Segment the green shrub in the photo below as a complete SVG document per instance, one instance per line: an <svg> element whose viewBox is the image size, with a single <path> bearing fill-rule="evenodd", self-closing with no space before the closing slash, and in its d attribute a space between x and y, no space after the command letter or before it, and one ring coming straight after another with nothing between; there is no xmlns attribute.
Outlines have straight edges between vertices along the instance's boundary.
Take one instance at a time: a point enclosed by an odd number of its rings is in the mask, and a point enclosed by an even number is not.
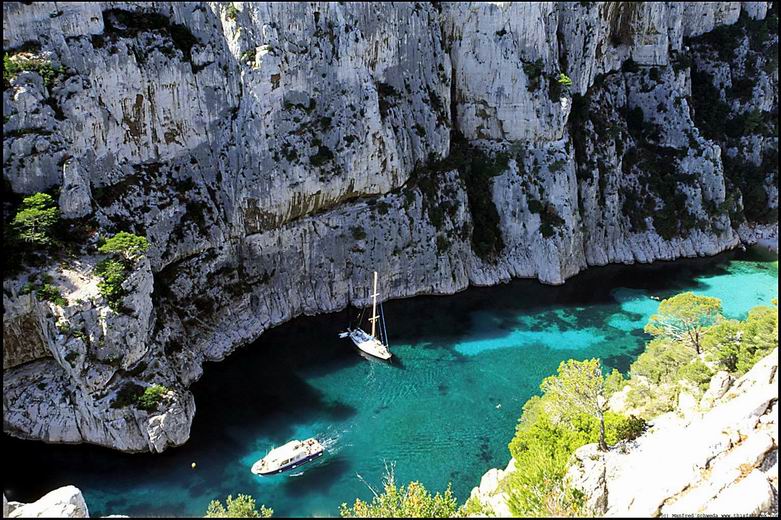
<svg viewBox="0 0 781 520"><path fill-rule="evenodd" d="M393 474L389 473L385 478L383 492L374 496L371 502L365 502L357 498L351 508L344 502L340 507L340 516L344 518L447 518L455 516L458 510L458 504L449 485L443 494L437 493L433 495L420 483L415 481L399 486L395 484Z"/></svg>
<svg viewBox="0 0 781 520"><path fill-rule="evenodd" d="M709 383L714 373L704 362L699 359L697 359L692 362L680 368L676 375L677 379L689 381L703 390L707 389Z"/></svg>
<svg viewBox="0 0 781 520"><path fill-rule="evenodd" d="M21 72L26 71L36 72L42 77L47 88L51 88L57 76L63 72L61 68L52 66L51 61L45 58L28 54L19 54L11 56L4 52L3 59L3 74L4 82L7 86L13 78Z"/></svg>
<svg viewBox="0 0 781 520"><path fill-rule="evenodd" d="M351 231L352 237L356 240L361 240L365 239L367 235L366 234L365 230L360 226L353 226L355 227L351 227Z"/></svg>
<svg viewBox="0 0 781 520"><path fill-rule="evenodd" d="M576 515L580 510L582 497L565 487L562 482L567 469L567 464L573 452L583 445L600 441L600 422L597 416L572 402L561 400L563 396L572 394L553 391L562 385L580 390L593 397L591 389L596 390L601 386L606 397L611 391L608 386L616 387L618 377L613 374L603 381L597 360L578 362L571 360L559 366L559 375L546 378L540 386L544 393L540 396L534 396L525 404L513 438L508 447L520 471L512 473L502 485L508 494L511 511L515 516L544 516L559 515L564 511ZM642 419L624 416L608 411L604 413L605 439L609 445L636 437L645 429L645 423ZM593 400L598 407L599 399ZM558 379L561 385L553 384Z"/></svg>
<svg viewBox="0 0 781 520"><path fill-rule="evenodd" d="M165 394L169 392L169 389L164 386L156 384L145 388L143 393L138 398L136 403L139 409L150 411L156 410L158 404Z"/></svg>
<svg viewBox="0 0 781 520"><path fill-rule="evenodd" d="M95 273L103 279L98 284L99 292L107 301L110 308L116 312L122 312L122 301L128 292L121 286L126 279L129 273L129 267L126 262L113 259L104 259L96 265Z"/></svg>
<svg viewBox="0 0 781 520"><path fill-rule="evenodd" d="M632 58L628 58L622 65L621 72L630 73L635 73L639 71L639 66Z"/></svg>
<svg viewBox="0 0 781 520"><path fill-rule="evenodd" d="M310 162L314 167L319 167L334 159L334 155L328 147L320 145L316 154L311 156L310 157Z"/></svg>
<svg viewBox="0 0 781 520"><path fill-rule="evenodd" d="M482 503L477 497L470 497L464 504L459 511L457 516L462 517L468 517L472 516L483 517L491 517L496 516L495 513L491 507Z"/></svg>
<svg viewBox="0 0 781 520"><path fill-rule="evenodd" d="M144 391L142 386L129 380L118 390L115 397L112 401L110 407L116 409L126 407L137 403L137 401Z"/></svg>
<svg viewBox="0 0 781 520"><path fill-rule="evenodd" d="M556 79L559 84L563 87L567 88L571 87L573 83L571 79L566 74L562 73L560 73Z"/></svg>
<svg viewBox="0 0 781 520"><path fill-rule="evenodd" d="M737 357L736 374L742 374L748 371L755 363L778 347L778 309L776 303L773 307L761 306L752 308L742 326L743 334L740 350Z"/></svg>
<svg viewBox="0 0 781 520"><path fill-rule="evenodd" d="M442 254L447 251L450 246L449 240L445 236L441 234L437 234L437 239L436 243L437 247L437 253Z"/></svg>
<svg viewBox="0 0 781 520"><path fill-rule="evenodd" d="M645 120L643 111L641 107L638 106L628 112L626 120L628 129L632 133L640 133L643 129L644 124Z"/></svg>
<svg viewBox="0 0 781 520"><path fill-rule="evenodd" d="M60 290L51 283L52 279L49 275L42 275L42 282L35 282L32 276L31 280L24 284L20 291L20 294L28 294L34 291L38 299L55 303L56 305L64 307L68 305L67 301L61 294Z"/></svg>
<svg viewBox="0 0 781 520"><path fill-rule="evenodd" d="M694 360L696 354L693 350L668 339L655 339L647 343L645 351L630 365L631 377L641 376L645 377L652 383L658 385L663 383L675 381L680 369Z"/></svg>
<svg viewBox="0 0 781 520"><path fill-rule="evenodd" d="M547 204L544 211L540 213L541 222L540 229L542 236L546 238L552 237L555 233L556 228L561 226L566 222L557 214L555 207L551 204Z"/></svg>
<svg viewBox="0 0 781 520"><path fill-rule="evenodd" d="M59 289L54 286L50 284L43 284L37 289L36 293L38 297L44 300L53 302L59 306L67 306L68 304L67 300L62 296Z"/></svg>
<svg viewBox="0 0 781 520"><path fill-rule="evenodd" d="M127 232L122 231L108 239L98 248L100 252L105 254L118 253L128 260L132 261L143 255L149 249L149 244L146 238Z"/></svg>
<svg viewBox="0 0 781 520"><path fill-rule="evenodd" d="M740 376L747 371L760 359L765 356L778 346L778 321L777 306L772 307L758 306L750 310L747 317L744 321L724 320L717 323L704 332L702 341L703 349L726 370Z"/></svg>
<svg viewBox="0 0 781 520"><path fill-rule="evenodd" d="M550 101L555 102L553 103L559 102L563 92L563 88L561 83L554 79L548 80L548 92Z"/></svg>
<svg viewBox="0 0 781 520"><path fill-rule="evenodd" d="M205 517L208 518L270 518L273 514L273 510L261 504L259 511L256 507L255 499L249 495L239 494L235 500L230 494L226 500L226 507L218 500L213 500L209 503Z"/></svg>

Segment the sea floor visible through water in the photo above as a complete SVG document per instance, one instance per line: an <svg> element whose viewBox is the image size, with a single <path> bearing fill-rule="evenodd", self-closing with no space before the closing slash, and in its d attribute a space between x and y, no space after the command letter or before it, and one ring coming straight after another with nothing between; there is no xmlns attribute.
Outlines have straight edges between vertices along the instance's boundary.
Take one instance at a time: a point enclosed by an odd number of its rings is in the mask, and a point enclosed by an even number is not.
<svg viewBox="0 0 781 520"><path fill-rule="evenodd" d="M245 493L275 510L275 516L338 516L339 504L373 496L367 484L379 490L386 466L394 466L397 483L419 480L432 491L442 491L449 483L461 503L490 467L504 467L510 459L507 447L524 404L537 391L542 378L554 373L561 360L600 357L606 367L626 371L649 337L641 330L661 300L686 290L721 298L726 316L741 319L753 305L767 305L777 296L778 256L752 250L725 253L716 257L641 265L592 268L555 288L524 279L489 288L472 288L453 296L430 296L385 302L384 309L394 363L367 361L348 341L336 337L356 311L299 318L271 330L221 363L206 364L203 377L193 387L197 409L189 442L160 454L127 454L89 445L63 446L3 437L6 458L4 488L8 500L31 501L59 486L73 484L82 489L92 516L119 514L135 516L203 516L210 500ZM261 478L250 473L250 466L274 446L315 435L327 447L323 458L282 475Z"/></svg>

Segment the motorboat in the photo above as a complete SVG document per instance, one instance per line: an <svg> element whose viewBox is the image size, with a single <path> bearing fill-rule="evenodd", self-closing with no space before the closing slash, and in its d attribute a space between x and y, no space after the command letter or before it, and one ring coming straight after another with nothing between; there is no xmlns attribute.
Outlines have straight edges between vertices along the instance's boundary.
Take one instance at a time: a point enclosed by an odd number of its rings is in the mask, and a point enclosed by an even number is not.
<svg viewBox="0 0 781 520"><path fill-rule="evenodd" d="M252 473L259 475L269 475L283 472L287 470L296 468L310 461L323 455L324 449L321 443L314 438L310 438L303 441L293 440L283 445L273 449L264 457L254 463L251 469Z"/></svg>

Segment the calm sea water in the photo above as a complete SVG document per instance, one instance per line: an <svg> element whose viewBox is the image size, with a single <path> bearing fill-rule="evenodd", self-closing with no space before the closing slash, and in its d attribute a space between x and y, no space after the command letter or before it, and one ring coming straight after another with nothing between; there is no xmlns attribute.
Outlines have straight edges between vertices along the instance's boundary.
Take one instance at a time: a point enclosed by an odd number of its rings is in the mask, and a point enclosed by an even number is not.
<svg viewBox="0 0 781 520"><path fill-rule="evenodd" d="M348 342L335 337L355 310L329 315L298 319L270 331L223 362L207 365L202 379L194 385L197 410L189 443L160 455L130 455L92 446L57 446L3 437L6 466L4 489L9 500L31 501L59 485L74 484L84 492L92 516L115 514L138 516L203 516L209 500L245 492L275 510L277 516L336 516L339 503L372 498L366 483L379 488L386 463L395 465L397 481L421 480L430 490L443 490L450 481L458 499L463 502L488 468L505 466L509 459L507 446L524 402L537 391L539 383L565 359L600 357L605 365L625 371L641 350L647 338L641 329L661 299L686 290L721 298L726 316L741 318L754 305L767 304L777 295L778 260L756 252L727 253L717 257L640 266L613 266L592 269L555 288L524 279L493 288L473 288L454 296L416 298L385 303L385 314L395 363L368 362ZM316 435L327 447L324 457L291 473L270 477L252 476L249 466L277 444Z"/></svg>

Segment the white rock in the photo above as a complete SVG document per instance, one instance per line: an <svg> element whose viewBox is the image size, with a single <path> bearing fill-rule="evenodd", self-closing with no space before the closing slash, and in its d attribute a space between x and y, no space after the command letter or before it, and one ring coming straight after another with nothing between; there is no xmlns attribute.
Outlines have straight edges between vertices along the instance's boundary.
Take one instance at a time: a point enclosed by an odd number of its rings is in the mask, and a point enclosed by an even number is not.
<svg viewBox="0 0 781 520"><path fill-rule="evenodd" d="M703 512L708 515L737 516L735 515L750 516L757 515L768 511L773 502L775 494L766 477L759 470L754 470L747 476L722 492L717 498L707 505Z"/></svg>
<svg viewBox="0 0 781 520"><path fill-rule="evenodd" d="M603 457L592 458L588 454L595 454L596 445L588 445L577 450L566 479L585 492L598 515L604 510L599 507L606 501L606 515L611 516L649 516L704 512L717 513L748 513L768 512L765 492L769 486L763 472L754 469L773 462L765 462L777 446L773 436L777 428L773 422L762 423L758 420L778 399L778 390L775 380L778 362L776 349L735 382L724 396L716 400L713 408L698 416L682 417L673 412L657 417L648 431L630 444L626 450L612 449ZM744 491L751 499L730 505ZM748 472L754 477L741 479Z"/></svg>
<svg viewBox="0 0 781 520"><path fill-rule="evenodd" d="M88 509L80 490L74 486L64 486L48 493L35 502L23 505L10 513L10 518L27 518L48 517L63 518L61 517L78 518L89 518Z"/></svg>
<svg viewBox="0 0 781 520"><path fill-rule="evenodd" d="M723 371L719 371L712 377L707 390L703 395L701 401L701 406L704 408L710 407L714 401L722 397L726 393L730 386L734 382L734 378L727 372Z"/></svg>

